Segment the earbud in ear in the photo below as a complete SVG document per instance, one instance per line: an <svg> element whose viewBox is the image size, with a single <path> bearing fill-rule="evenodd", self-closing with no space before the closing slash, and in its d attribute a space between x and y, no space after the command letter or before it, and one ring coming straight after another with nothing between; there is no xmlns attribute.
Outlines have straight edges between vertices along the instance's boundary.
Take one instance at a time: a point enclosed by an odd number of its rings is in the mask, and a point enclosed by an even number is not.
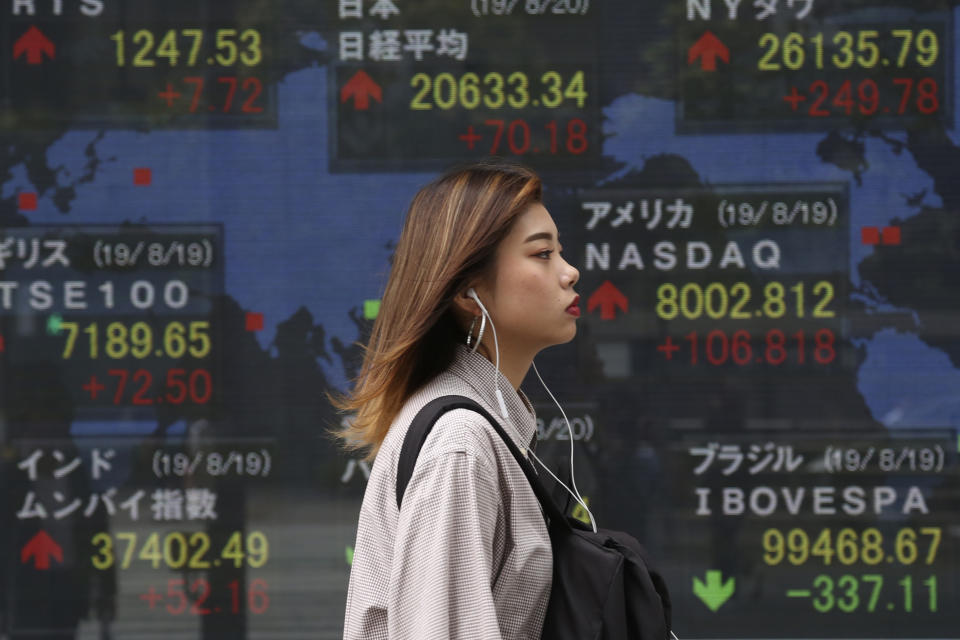
<svg viewBox="0 0 960 640"><path fill-rule="evenodd" d="M466 295L474 300L478 305L484 318L489 320L490 325L493 332L494 339L495 359L494 364L495 368L494 381L495 393L502 416L505 420L509 420L508 412L504 398L498 384L498 377L501 375L499 369L499 363L500 357L496 331L492 318L480 300L475 290L471 287L466 291Z"/></svg>

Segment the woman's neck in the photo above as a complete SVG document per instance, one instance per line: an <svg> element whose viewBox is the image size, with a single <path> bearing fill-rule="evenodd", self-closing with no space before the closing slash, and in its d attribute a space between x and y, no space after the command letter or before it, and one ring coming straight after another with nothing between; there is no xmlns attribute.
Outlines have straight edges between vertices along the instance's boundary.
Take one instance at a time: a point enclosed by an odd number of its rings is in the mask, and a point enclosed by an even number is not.
<svg viewBox="0 0 960 640"><path fill-rule="evenodd" d="M500 345L500 355L499 368L501 375L505 377L514 390L518 390L530 368L535 354L523 354L518 350L505 345ZM493 344L483 340L478 351L496 366L496 357Z"/></svg>

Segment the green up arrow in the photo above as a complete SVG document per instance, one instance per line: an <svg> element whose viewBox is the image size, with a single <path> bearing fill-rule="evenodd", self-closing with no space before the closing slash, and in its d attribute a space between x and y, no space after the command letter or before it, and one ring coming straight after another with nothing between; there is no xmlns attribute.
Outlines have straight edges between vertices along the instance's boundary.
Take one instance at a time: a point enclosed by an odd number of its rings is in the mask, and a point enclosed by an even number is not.
<svg viewBox="0 0 960 640"><path fill-rule="evenodd" d="M711 611L717 611L733 594L735 590L735 579L732 577L723 582L721 571L715 570L708 570L706 576L706 583L702 582L698 577L693 577L693 591L704 603Z"/></svg>

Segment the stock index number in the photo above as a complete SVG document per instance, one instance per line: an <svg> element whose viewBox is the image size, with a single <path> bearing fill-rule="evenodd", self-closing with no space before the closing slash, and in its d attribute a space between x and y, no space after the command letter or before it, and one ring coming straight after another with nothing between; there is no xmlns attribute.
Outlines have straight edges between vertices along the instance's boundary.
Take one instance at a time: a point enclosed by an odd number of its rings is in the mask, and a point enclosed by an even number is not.
<svg viewBox="0 0 960 640"><path fill-rule="evenodd" d="M177 359L188 356L199 359L207 357L211 353L210 321L171 321L157 328L144 321L138 321L128 327L126 323L117 321L104 325L96 321L88 323L81 329L81 323L64 321L60 323L60 330L66 334L66 340L62 354L62 359L69 359L75 355L96 360L102 352L110 359L163 357ZM78 337L81 332L88 337L81 340L78 349Z"/></svg>
<svg viewBox="0 0 960 640"><path fill-rule="evenodd" d="M714 282L704 285L694 282L682 284L664 283L657 288L656 315L662 320L672 320L680 316L691 321L705 316L715 320L722 319L745 320L761 317L777 319L789 315L798 318L810 317L818 319L835 318L836 312L829 307L835 296L834 286L830 281L821 280L814 283L808 292L807 283L801 281L789 286L779 281L768 282L762 289L762 302L754 309L750 303L755 291L747 282L737 282L731 285L719 282Z"/></svg>
<svg viewBox="0 0 960 640"><path fill-rule="evenodd" d="M822 32L808 37L796 32L789 33L782 37L773 33L763 33L757 43L763 53L758 63L758 69L762 71L799 70L811 64L817 69L831 68L848 69L854 66L866 69L893 65L897 68L904 68L914 63L924 68L934 65L939 57L940 46L937 34L932 30L892 29L887 38L896 42L884 44L891 58L885 57L877 41L881 36L879 30L864 30L855 32L839 31L829 38Z"/></svg>
<svg viewBox="0 0 960 640"><path fill-rule="evenodd" d="M150 564L155 570L164 567L171 569L206 569L223 564L239 568L245 565L254 568L264 567L269 557L269 545L266 535L259 531L252 531L246 534L240 531L232 532L221 548L211 550L212 542L210 535L202 531L190 533L174 531L167 533L152 532L144 538L134 532L96 533L91 540L96 552L91 558L92 566L98 570L107 570L116 567L122 570L130 569L136 559Z"/></svg>
<svg viewBox="0 0 960 640"><path fill-rule="evenodd" d="M838 531L826 528L812 534L800 528L794 528L785 532L776 528L767 529L762 535L763 559L767 565L774 566L786 561L795 566L817 561L829 566L835 558L842 565L861 563L868 565L876 565L895 562L902 565L922 564L931 565L935 562L942 538L942 527L899 528L894 535L886 535L877 528L871 527L860 531L850 528L843 528Z"/></svg>
<svg viewBox="0 0 960 640"><path fill-rule="evenodd" d="M193 67L202 65L228 67L239 64L249 67L258 66L263 60L261 32L251 28L240 31L233 28L222 28L209 32L199 28L184 28L155 33L147 28L131 32L119 29L109 37L115 43L116 65L122 67L128 64L127 46L129 42L132 55L129 61L132 66L141 68L156 67L159 60L174 68L181 62L184 66ZM213 39L212 49L208 42Z"/></svg>
<svg viewBox="0 0 960 640"><path fill-rule="evenodd" d="M883 611L891 612L895 610L905 613L936 613L939 607L938 580L937 575L931 575L921 581L921 576L916 576L908 575L896 581L896 587L891 586L892 579L885 580L884 574L875 573L858 575L846 574L836 577L824 574L816 576L812 584L814 589L788 592L788 597L809 596L814 609L820 613L836 612L845 613L871 613Z"/></svg>
<svg viewBox="0 0 960 640"><path fill-rule="evenodd" d="M458 107L469 110L480 108L492 109L559 108L568 101L583 109L588 98L583 71L579 69L566 79L559 71L549 70L534 78L534 84L531 88L531 76L521 70L510 73L490 72L482 75L474 72L465 72L458 77L448 71L433 75L422 72L417 73L411 78L410 85L415 92L410 104L411 110L431 110L436 107L444 111Z"/></svg>

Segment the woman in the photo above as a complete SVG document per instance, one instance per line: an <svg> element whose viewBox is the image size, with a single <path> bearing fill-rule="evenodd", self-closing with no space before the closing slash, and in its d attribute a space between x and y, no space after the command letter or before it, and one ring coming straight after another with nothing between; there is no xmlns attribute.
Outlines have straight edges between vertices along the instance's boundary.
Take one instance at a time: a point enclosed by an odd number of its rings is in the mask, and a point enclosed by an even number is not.
<svg viewBox="0 0 960 640"><path fill-rule="evenodd" d="M345 616L345 639L539 638L550 593L552 562L550 541L536 497L504 442L480 414L456 409L442 416L423 445L398 513L395 491L398 456L410 421L427 402L442 395L457 394L471 397L498 419L522 451L536 443L536 423L531 404L518 388L539 350L571 340L576 332L579 299L573 289L580 273L561 257L557 228L541 201L541 182L531 170L508 164L479 164L452 171L420 190L410 206L358 383L342 407L357 413L351 428L341 434L351 448L367 448L375 460L362 503Z"/></svg>

